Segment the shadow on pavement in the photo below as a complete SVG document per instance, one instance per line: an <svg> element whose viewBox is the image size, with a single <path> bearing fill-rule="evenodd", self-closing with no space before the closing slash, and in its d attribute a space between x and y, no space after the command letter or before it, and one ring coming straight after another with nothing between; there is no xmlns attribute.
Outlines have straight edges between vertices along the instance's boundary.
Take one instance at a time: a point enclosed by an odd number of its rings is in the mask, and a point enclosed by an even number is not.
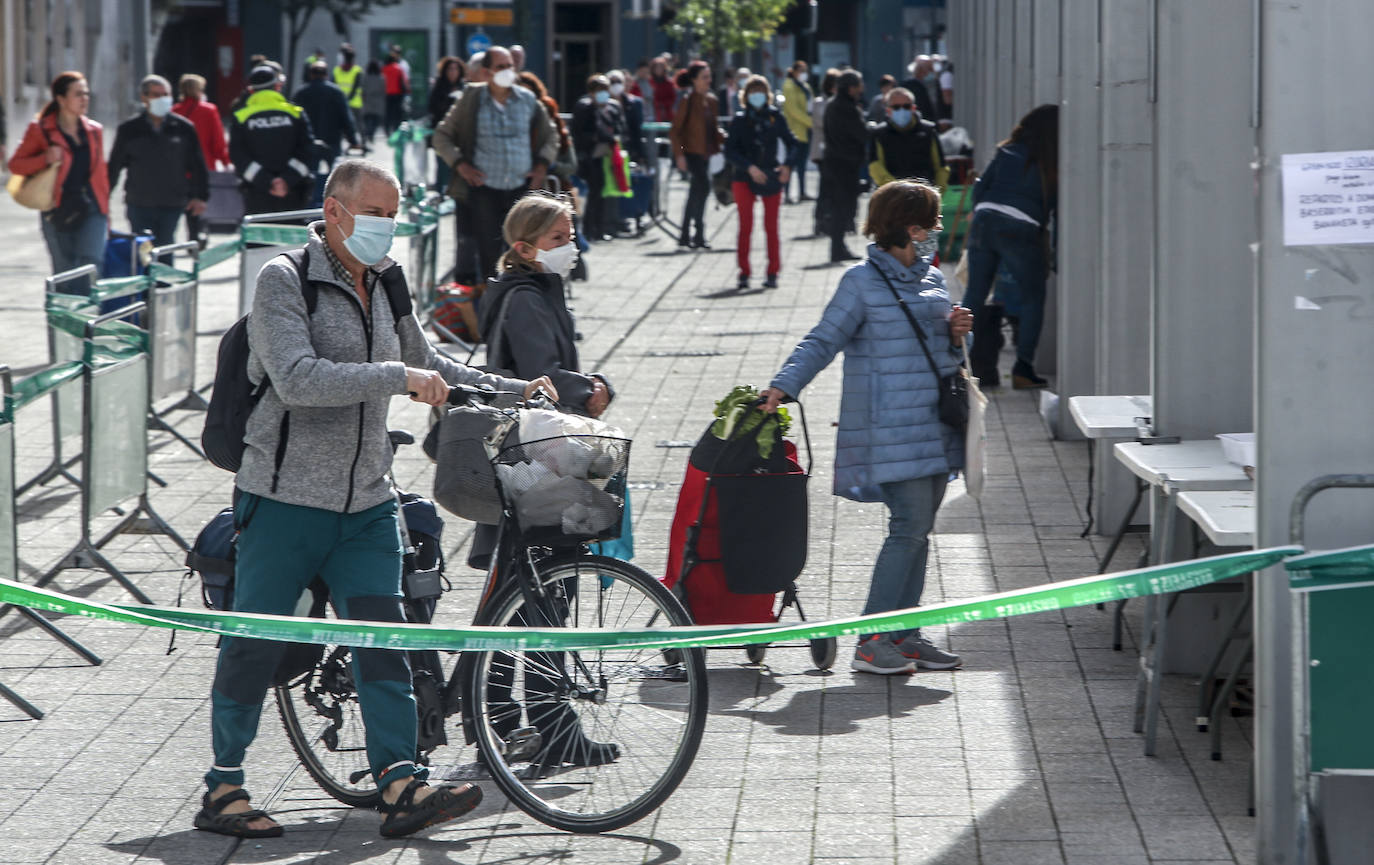
<svg viewBox="0 0 1374 865"><path fill-rule="evenodd" d="M139 854L141 859L156 860L168 865L198 865L209 862L249 861L263 862L302 861L303 855L316 865L346 865L385 858L387 850L407 849L406 861L437 864L462 862L454 854L468 854L493 842L507 844L516 839L528 839L529 847L508 858L492 861L518 861L522 863L561 862L577 859L578 850L567 847L568 839L580 837L554 831L471 835L461 838L413 836L405 839L386 839L376 836L366 839L352 832L337 836L332 831L324 844L309 843L327 829L319 824L315 826L288 826L285 835L277 838L238 840L193 829L105 844L106 848L122 855ZM608 834L594 836L598 843L594 851L588 850L588 862L629 861L658 865L675 861L682 856L681 848L668 842L639 836ZM624 841L623 854L608 855L606 841ZM447 831L461 830L460 824ZM540 849L541 840L549 846Z"/></svg>
<svg viewBox="0 0 1374 865"><path fill-rule="evenodd" d="M780 734L808 736L845 734L860 731L859 721L880 716L902 717L923 706L934 705L951 696L951 691L914 685L898 685L891 688L886 699L879 699L871 689L852 686L828 687L823 690L812 689L796 692L788 704L778 709L762 711L739 708L726 709L717 714L749 717L759 723L775 728Z"/></svg>

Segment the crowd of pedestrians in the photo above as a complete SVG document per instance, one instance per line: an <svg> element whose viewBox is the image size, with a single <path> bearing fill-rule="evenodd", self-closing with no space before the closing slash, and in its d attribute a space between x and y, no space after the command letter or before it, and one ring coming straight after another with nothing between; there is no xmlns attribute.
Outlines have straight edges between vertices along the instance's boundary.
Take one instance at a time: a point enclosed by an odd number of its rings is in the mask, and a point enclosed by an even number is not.
<svg viewBox="0 0 1374 865"><path fill-rule="evenodd" d="M873 94L855 68L828 68L816 83L804 59L776 83L739 67L717 83L707 62L660 57L590 75L566 113L513 46L440 59L425 106L442 187L456 201L457 281L487 290L480 329L487 335L488 368L511 370L516 379L481 374L444 358L427 342L414 318L373 303L374 288L400 276L388 256L400 203L400 182L385 167L347 158L349 148L366 151L378 127L393 133L416 106L410 106L412 70L398 46L362 67L348 44L332 70L319 49L304 64L304 83L287 99L283 68L256 57L225 129L202 78L183 76L177 104L170 81L150 74L138 85L142 110L118 126L107 162L102 127L88 118L88 81L79 72L60 74L51 84L52 99L29 126L8 165L16 174L58 166L54 206L41 215L54 272L101 262L109 228L110 192L123 178L129 227L168 244L184 214L194 237L210 198L209 172L231 167L250 214L322 207L323 219L311 224L303 265L275 259L258 277L249 376L265 384L237 482L239 610L288 614L302 588L318 573L333 589L341 612L366 620L400 621L395 505L385 473L391 460L383 421L392 395L441 405L448 383L482 382L529 392L542 385L566 411L601 416L616 395L605 375L582 371L565 293L585 244L610 241L629 230L618 203L631 185L631 166L652 167L664 183L675 169L687 184L677 245L709 249L705 204L722 179L738 213L737 288L748 289L755 214L761 204L766 251L762 287L778 288L783 259L778 224L782 203L814 202L814 235L827 239L835 264L861 260L846 244L856 228L870 239L861 261L844 273L819 323L798 344L762 394L766 411L795 397L839 354L846 354L834 493L889 509L888 531L873 572L865 614L914 607L921 600L929 538L950 475L964 467L963 437L939 417L939 381L956 371L971 332L973 373L995 386L1001 321L989 302L1000 269L1017 285L1018 345L1012 377L1016 387L1043 387L1034 370L1056 202L1058 114L1055 105L1027 113L975 183L962 305L954 304L937 263L943 191L950 182L953 71L945 58L920 55L908 67L909 78L882 75ZM376 783L385 791L383 833L401 835L470 811L481 798L475 787L430 787L412 758L415 752L412 693L388 653L360 654L359 698L369 708L367 749ZM280 825L250 806L242 769L279 646L252 640L226 640L214 685L214 758L197 827L249 838L280 834ZM850 665L857 671L890 674L952 668L962 659L913 632L864 635ZM294 406L312 406L306 426L290 426L303 462L283 464L280 445ZM312 540L289 574L280 552L315 525L314 539L348 536L344 545ZM585 750L603 762L617 759L616 745L591 742ZM319 285L318 309L302 301L302 279ZM356 451L348 476L338 474L337 452ZM808 169L819 171L815 198L807 194ZM390 363L374 363L372 334L384 334L377 355ZM874 190L860 227L859 196Z"/></svg>

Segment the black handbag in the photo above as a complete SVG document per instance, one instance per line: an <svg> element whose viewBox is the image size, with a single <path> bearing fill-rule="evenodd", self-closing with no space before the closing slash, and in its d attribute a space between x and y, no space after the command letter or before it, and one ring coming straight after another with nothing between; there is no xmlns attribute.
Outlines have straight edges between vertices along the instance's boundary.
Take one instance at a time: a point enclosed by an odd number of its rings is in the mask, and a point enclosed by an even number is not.
<svg viewBox="0 0 1374 865"><path fill-rule="evenodd" d="M962 367L953 374L941 377L936 363L929 349L924 332L886 273L871 259L868 264L881 275L915 332L923 351L938 382L938 415L941 422L961 433L966 430L969 419L968 382Z"/></svg>

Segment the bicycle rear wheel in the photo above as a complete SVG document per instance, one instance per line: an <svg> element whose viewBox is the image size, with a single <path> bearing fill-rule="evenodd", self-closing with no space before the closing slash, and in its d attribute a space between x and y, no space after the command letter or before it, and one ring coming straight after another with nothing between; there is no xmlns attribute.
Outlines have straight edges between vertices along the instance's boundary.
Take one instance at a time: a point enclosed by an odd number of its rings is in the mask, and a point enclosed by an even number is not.
<svg viewBox="0 0 1374 865"><path fill-rule="evenodd" d="M707 706L706 666L702 649L675 650L669 661L659 649L615 648L574 652L525 651L473 653L465 710L474 724L477 743L495 783L513 803L539 821L571 833L609 832L644 818L674 791L691 766L704 729ZM551 600L542 620L572 627L598 627L616 630L692 623L682 605L656 580L632 564L600 556L572 555L537 564L537 579ZM526 597L514 580L492 598L483 617L485 624L518 628L539 624L541 617L526 609ZM503 757L516 730L527 740L519 756ZM530 731L537 731L537 746L528 747Z"/></svg>
<svg viewBox="0 0 1374 865"><path fill-rule="evenodd" d="M381 800L371 772L366 750L362 714L355 686L349 647L326 646L322 659L305 673L274 689L279 712L289 740L306 771L332 797L353 807L375 807Z"/></svg>

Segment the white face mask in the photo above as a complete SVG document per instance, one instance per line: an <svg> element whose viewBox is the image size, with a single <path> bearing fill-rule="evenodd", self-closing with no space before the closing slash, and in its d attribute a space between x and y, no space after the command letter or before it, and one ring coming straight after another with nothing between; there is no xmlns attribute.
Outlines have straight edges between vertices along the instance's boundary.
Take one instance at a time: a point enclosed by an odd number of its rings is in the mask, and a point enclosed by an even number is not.
<svg viewBox="0 0 1374 865"><path fill-rule="evenodd" d="M796 73L796 80L801 83L805 83L808 81L809 75L808 71L803 70Z"/></svg>
<svg viewBox="0 0 1374 865"><path fill-rule="evenodd" d="M512 69L502 69L494 74L492 80L495 85L501 88L508 89L515 85L517 78L517 73Z"/></svg>
<svg viewBox="0 0 1374 865"><path fill-rule="evenodd" d="M167 95L151 99L148 104L148 111L152 116L160 118L165 116L170 113L173 106L173 101L171 95Z"/></svg>
<svg viewBox="0 0 1374 865"><path fill-rule="evenodd" d="M625 90L625 84L618 82L613 82L610 86L610 91L613 96L619 96L623 94Z"/></svg>
<svg viewBox="0 0 1374 865"><path fill-rule="evenodd" d="M566 244L550 250L537 250L536 259L544 268L546 272L554 273L566 280L575 264L578 257L578 249L576 243L571 241Z"/></svg>

